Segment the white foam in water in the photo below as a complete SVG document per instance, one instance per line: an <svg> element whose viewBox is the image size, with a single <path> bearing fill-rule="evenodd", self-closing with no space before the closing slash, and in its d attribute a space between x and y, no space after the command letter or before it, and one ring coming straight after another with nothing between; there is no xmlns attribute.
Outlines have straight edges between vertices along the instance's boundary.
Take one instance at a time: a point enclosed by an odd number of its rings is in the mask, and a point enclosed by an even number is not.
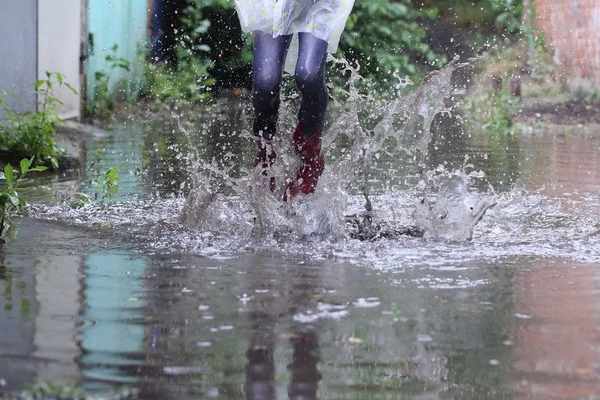
<svg viewBox="0 0 600 400"><path fill-rule="evenodd" d="M163 372L168 375L174 375L193 374L197 374L204 373L210 371L209 367L197 366L168 366L163 368Z"/></svg>
<svg viewBox="0 0 600 400"><path fill-rule="evenodd" d="M301 323L312 323L320 319L327 319L338 320L346 316L350 313L345 309L345 306L333 305L319 303L316 311L309 310L303 313L298 313L292 317L294 320Z"/></svg>
<svg viewBox="0 0 600 400"><path fill-rule="evenodd" d="M475 178L480 179L485 176L482 172L468 171L473 165L467 164L460 170L449 172L442 167L427 174L426 180L422 183L425 189L423 200L415 207L414 217L417 224L422 227L426 235L450 241L460 241L471 240L474 226L481 220L488 209L496 205L496 197L491 188L487 195L482 195L471 188L470 181Z"/></svg>
<svg viewBox="0 0 600 400"><path fill-rule="evenodd" d="M366 299L364 298L360 298L353 302L354 306L358 308L368 308L377 307L381 304L377 298L370 298Z"/></svg>

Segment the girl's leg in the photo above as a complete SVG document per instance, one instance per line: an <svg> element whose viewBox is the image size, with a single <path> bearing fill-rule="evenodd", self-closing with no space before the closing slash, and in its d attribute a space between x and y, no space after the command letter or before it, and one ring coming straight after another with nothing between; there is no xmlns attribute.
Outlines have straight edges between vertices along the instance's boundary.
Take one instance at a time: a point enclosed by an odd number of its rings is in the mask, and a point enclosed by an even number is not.
<svg viewBox="0 0 600 400"><path fill-rule="evenodd" d="M302 96L299 118L299 123L293 135L293 141L296 151L300 157L302 164L296 173L295 178L287 187L284 199L292 198L301 193L309 194L315 191L318 180L324 169L324 159L321 153L321 136L324 125L328 99L328 94L325 82L325 74L326 58L328 43L309 33L299 33L299 40L300 44L298 60L295 75L297 84Z"/></svg>
<svg viewBox="0 0 600 400"><path fill-rule="evenodd" d="M309 33L299 33L299 54L295 74L296 82L302 96L302 100L299 115L299 121L302 126L302 132L305 140L315 133L322 131L325 123L325 119L328 100L328 93L325 81L325 75L327 51L328 43L324 40L320 39Z"/></svg>
<svg viewBox="0 0 600 400"><path fill-rule="evenodd" d="M271 34L267 34L262 32L256 32L254 44L254 55L253 68L254 72L253 91L253 103L255 111L254 134L261 137L266 140L271 140L275 132L276 125L280 101L280 91L285 60L292 36L291 35L281 36L274 38Z"/></svg>

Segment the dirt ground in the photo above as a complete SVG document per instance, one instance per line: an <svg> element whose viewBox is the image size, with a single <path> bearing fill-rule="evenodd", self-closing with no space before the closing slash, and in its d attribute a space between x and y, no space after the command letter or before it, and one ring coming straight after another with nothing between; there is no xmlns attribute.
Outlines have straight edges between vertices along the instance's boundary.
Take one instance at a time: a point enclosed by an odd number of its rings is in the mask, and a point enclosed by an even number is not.
<svg viewBox="0 0 600 400"><path fill-rule="evenodd" d="M512 119L516 122L530 124L534 124L540 122L544 122L562 125L593 124L600 124L600 102L592 102L581 99L574 99L562 103L550 105L544 105L529 107L517 113Z"/></svg>

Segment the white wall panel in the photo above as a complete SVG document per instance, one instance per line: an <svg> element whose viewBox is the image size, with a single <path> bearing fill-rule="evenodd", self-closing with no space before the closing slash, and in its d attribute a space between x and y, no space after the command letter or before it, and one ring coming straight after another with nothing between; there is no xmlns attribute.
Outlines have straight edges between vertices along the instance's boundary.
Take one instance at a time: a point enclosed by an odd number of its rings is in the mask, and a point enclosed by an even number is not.
<svg viewBox="0 0 600 400"><path fill-rule="evenodd" d="M41 79L45 79L45 71L59 72L65 76L66 81L70 84L80 93L80 66L81 16L83 0L38 0L38 14L39 18L38 35L38 75ZM80 95L74 95L68 89L64 88L56 92L57 97L65 103L57 109L62 119L80 117Z"/></svg>

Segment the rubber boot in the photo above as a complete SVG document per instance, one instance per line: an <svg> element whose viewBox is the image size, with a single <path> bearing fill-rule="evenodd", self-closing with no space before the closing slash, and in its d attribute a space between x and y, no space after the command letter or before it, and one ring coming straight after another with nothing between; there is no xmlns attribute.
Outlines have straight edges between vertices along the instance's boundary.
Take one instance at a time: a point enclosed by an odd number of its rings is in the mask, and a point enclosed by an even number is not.
<svg viewBox="0 0 600 400"><path fill-rule="evenodd" d="M321 148L320 144L322 132L318 131L314 133L306 140L302 131L302 124L299 123L293 135L293 144L296 152L299 156L302 163L295 175L295 179L288 185L284 195L284 201L291 199L300 194L312 194L317 186L318 180L324 169L325 164L323 155L321 153Z"/></svg>
<svg viewBox="0 0 600 400"><path fill-rule="evenodd" d="M275 378L275 366L272 349L250 349L246 354L248 359L248 363L246 367L246 381L243 387L247 400L268 400L276 398L276 389L274 384Z"/></svg>
<svg viewBox="0 0 600 400"><path fill-rule="evenodd" d="M292 358L292 363L287 367L291 375L291 381L288 390L288 395L290 400L300 400L317 399L317 395L319 383L322 379L322 375L318 370L317 365L320 359L319 348L316 335L310 331L306 333L300 333L299 337L292 339L294 350Z"/></svg>
<svg viewBox="0 0 600 400"><path fill-rule="evenodd" d="M255 155L255 159L253 164L253 168L261 167L262 171L262 175L266 177L269 169L274 163L277 156L270 139L265 139L262 130L258 126L256 122L254 122L253 129L253 133L256 139L257 147L257 151ZM274 192L276 188L276 184L275 177L271 177L269 181L269 188L271 192ZM275 127L274 124L270 128L270 132L275 132Z"/></svg>

